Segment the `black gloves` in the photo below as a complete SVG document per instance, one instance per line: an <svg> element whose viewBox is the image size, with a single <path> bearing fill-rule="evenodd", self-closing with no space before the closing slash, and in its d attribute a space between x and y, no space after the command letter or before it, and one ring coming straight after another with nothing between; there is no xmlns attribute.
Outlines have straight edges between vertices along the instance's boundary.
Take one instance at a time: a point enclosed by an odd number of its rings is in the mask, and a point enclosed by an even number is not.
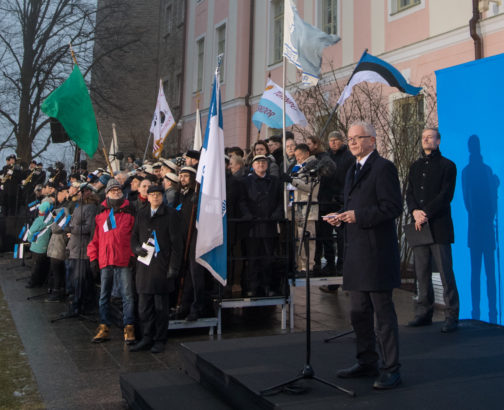
<svg viewBox="0 0 504 410"><path fill-rule="evenodd" d="M99 264L97 259L90 261L90 268L94 279L97 280L100 276L100 271Z"/></svg>
<svg viewBox="0 0 504 410"><path fill-rule="evenodd" d="M285 173L281 173L280 176L281 183L282 182L286 183L290 183L292 182L292 178L289 174Z"/></svg>
<svg viewBox="0 0 504 410"><path fill-rule="evenodd" d="M148 255L148 253L146 249L145 249L140 245L135 248L135 254L141 257L144 257Z"/></svg>

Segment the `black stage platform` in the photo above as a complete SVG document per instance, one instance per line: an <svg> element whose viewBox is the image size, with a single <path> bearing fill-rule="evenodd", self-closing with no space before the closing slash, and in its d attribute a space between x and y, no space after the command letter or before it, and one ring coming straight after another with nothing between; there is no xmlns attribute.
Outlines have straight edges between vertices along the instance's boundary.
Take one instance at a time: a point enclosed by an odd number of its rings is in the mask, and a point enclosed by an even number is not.
<svg viewBox="0 0 504 410"><path fill-rule="evenodd" d="M184 381L165 372L152 372L140 374L125 374L120 378L123 396L132 408L178 409L183 408L225 408L224 402L234 409L341 409L345 408L362 409L504 409L504 328L474 321L462 321L458 331L450 334L440 333L441 323L421 328L400 327L401 355L403 385L392 391L374 391L372 387L373 379L340 380L336 376L336 370L354 364L354 335L345 336L330 343L323 343L324 339L337 333L319 332L312 334L312 364L317 376L355 391L358 397L353 398L313 380L303 380L301 385L307 388L304 394L281 393L275 396L261 397L258 391L296 376L303 367L305 359L305 333L274 336L187 343L181 345L185 372L195 381L190 388L200 393L188 394L188 387L174 386L174 380ZM208 406L199 405L204 394L213 394ZM188 396L195 399L191 407L185 407ZM220 398L221 407L210 405Z"/></svg>

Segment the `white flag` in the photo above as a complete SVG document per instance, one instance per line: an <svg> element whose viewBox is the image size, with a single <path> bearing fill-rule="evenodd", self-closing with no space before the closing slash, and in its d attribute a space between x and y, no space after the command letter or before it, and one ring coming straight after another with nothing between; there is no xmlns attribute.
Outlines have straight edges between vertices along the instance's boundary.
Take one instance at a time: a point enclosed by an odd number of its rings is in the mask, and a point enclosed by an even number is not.
<svg viewBox="0 0 504 410"><path fill-rule="evenodd" d="M226 233L227 229L226 212L226 191L223 126L218 73L216 70L212 98L209 110L207 125L196 178L200 185L200 192L196 224L198 231L195 253L196 261L209 270L214 277L225 287L227 280L227 242Z"/></svg>
<svg viewBox="0 0 504 410"><path fill-rule="evenodd" d="M158 159L163 149L164 140L175 125L174 119L165 97L161 79L157 102L150 130L153 135L153 156Z"/></svg>
<svg viewBox="0 0 504 410"><path fill-rule="evenodd" d="M120 171L120 162L115 155L118 151L118 145L115 122L114 124L113 122L112 127L113 135L109 151L109 159L112 169L113 173Z"/></svg>
<svg viewBox="0 0 504 410"><path fill-rule="evenodd" d="M339 36L326 33L311 25L303 21L300 17L295 6L291 0L285 0L284 7L284 42L283 55L302 72L302 81L305 86L315 86L319 80L323 49L326 47L334 44L340 40Z"/></svg>
<svg viewBox="0 0 504 410"><path fill-rule="evenodd" d="M202 144L201 124L201 120L200 116L199 107L197 107L196 114L196 122L194 136L193 150L200 151Z"/></svg>

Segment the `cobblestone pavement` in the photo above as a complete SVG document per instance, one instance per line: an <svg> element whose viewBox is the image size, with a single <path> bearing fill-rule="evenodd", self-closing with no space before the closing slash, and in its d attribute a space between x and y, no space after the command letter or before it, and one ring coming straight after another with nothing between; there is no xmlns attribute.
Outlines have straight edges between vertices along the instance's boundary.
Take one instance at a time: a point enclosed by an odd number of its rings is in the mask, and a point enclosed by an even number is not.
<svg viewBox="0 0 504 410"><path fill-rule="evenodd" d="M130 353L122 340L122 330L114 326L111 330L111 341L96 345L90 342L96 327L96 323L75 319L71 319L49 323L66 309L63 303L44 303L42 298L26 299L41 293L41 289L25 289L25 278L29 273L29 269L19 266L19 262L11 259L9 255L1 255L0 260L0 284L21 339L45 406L50 409L123 409L127 406L122 399L119 384L119 375L124 372L146 371L181 367L178 346L183 342L201 340L213 340L217 342L220 338L231 338L290 333L290 329L281 330L281 307L227 309L223 311L223 335L209 336L207 329L194 329L170 331L166 352L156 355L146 352ZM333 294L321 292L317 286L311 288L311 325L313 331L327 331L336 334L350 329L348 309L349 305L348 295L340 290ZM412 293L398 289L394 295L400 326L412 318ZM299 287L294 290L295 310L295 332L305 331L305 287ZM441 320L441 313L437 311L434 320Z"/></svg>

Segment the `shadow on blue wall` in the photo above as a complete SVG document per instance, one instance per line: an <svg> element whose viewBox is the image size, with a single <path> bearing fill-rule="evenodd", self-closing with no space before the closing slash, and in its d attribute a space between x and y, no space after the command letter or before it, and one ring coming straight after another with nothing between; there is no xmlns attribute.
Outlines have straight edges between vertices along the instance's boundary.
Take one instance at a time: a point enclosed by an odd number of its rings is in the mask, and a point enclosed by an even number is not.
<svg viewBox="0 0 504 410"><path fill-rule="evenodd" d="M468 226L467 245L470 251L471 271L471 289L472 309L471 314L473 319L480 320L480 298L482 275L482 262L484 262L484 269L486 280L486 286L490 323L497 323L497 296L495 266L495 257L497 253L497 266L500 266L500 255L496 241L496 228L498 231L497 192L500 181L489 166L484 163L481 153L480 140L477 135L471 135L468 140L469 162L462 172L462 182L463 198L468 217Z"/></svg>

